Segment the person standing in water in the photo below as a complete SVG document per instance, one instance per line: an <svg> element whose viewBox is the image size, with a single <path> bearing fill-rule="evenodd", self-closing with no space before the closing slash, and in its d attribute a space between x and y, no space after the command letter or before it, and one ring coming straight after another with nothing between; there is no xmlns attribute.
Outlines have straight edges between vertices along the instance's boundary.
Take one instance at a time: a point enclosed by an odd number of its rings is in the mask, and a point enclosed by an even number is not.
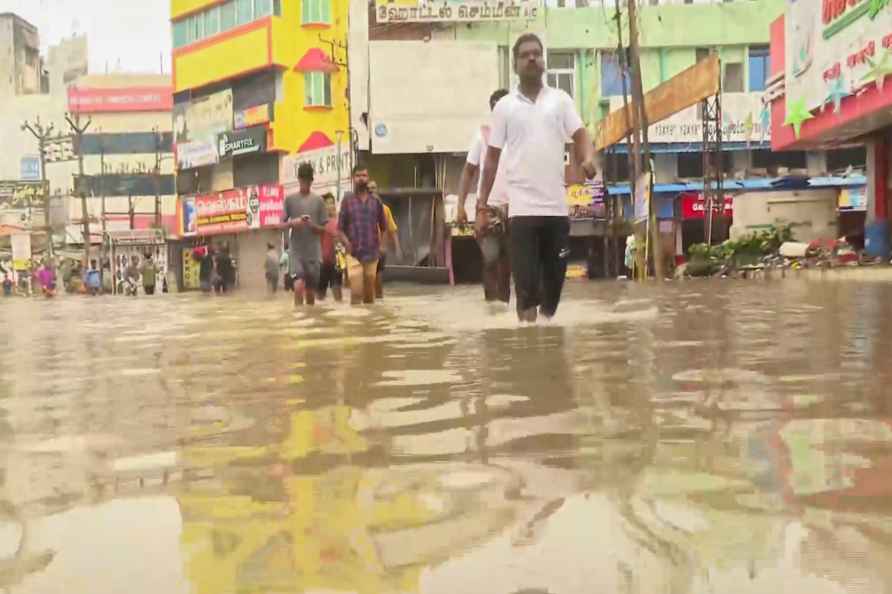
<svg viewBox="0 0 892 594"><path fill-rule="evenodd" d="M321 238L322 261L318 296L321 301L325 299L329 288L331 288L335 301L340 303L342 299L343 269L339 261L338 246L340 242L338 231L338 226L336 202L334 196L327 193L324 198L329 218Z"/></svg>
<svg viewBox="0 0 892 594"><path fill-rule="evenodd" d="M543 84L545 68L543 45L538 36L528 33L520 36L513 47L514 69L519 78L519 86L499 101L493 112L492 125L483 173L481 192L478 198L475 226L478 236L484 233L489 223L489 201L500 166L505 168L506 191L509 198L509 219L511 262L515 284L518 319L523 322L535 322L539 314L550 319L556 314L562 293L569 253L569 214L566 199L564 153L567 139L572 138L578 160L587 177L594 177L594 146L570 96L562 90L551 88ZM500 159L505 149L504 164Z"/></svg>
<svg viewBox="0 0 892 594"><path fill-rule="evenodd" d="M380 249L379 250L379 258L376 273L376 283L375 287L376 299L380 300L383 299L383 281L387 260L387 249L388 243L393 249L395 254L398 259L402 257L398 233L398 228L390 208L383 200L378 192L377 182L371 179L368 184L368 188L371 195L381 202L386 221L386 230L379 234Z"/></svg>
<svg viewBox="0 0 892 594"><path fill-rule="evenodd" d="M320 239L328 220L328 214L324 203L320 197L311 191L314 175L314 168L309 162L299 164L298 170L299 192L286 198L284 206L284 222L291 230L289 241L289 263L291 275L294 280L294 305L314 305L316 292L319 284L322 257Z"/></svg>
<svg viewBox="0 0 892 594"><path fill-rule="evenodd" d="M380 236L388 228L382 203L369 193L369 176L367 166L357 164L353 172L354 192L346 193L341 204L338 227L341 240L348 253L348 274L351 291L351 305L357 305L361 303L374 304L378 261L380 254Z"/></svg>
<svg viewBox="0 0 892 594"><path fill-rule="evenodd" d="M511 271L507 222L508 218L508 197L505 191L503 171L497 172L486 213L488 224L477 237L483 261L483 275L484 295L487 302L502 302L506 304L510 302L510 293ZM469 149L460 182L458 200L457 223L466 224L468 220L465 204L475 178L478 178L477 197L481 197L483 177L481 166L485 166L485 157L491 130L490 126L483 126L475 136ZM494 109L497 103L508 94L507 90L499 89L490 96L490 109Z"/></svg>

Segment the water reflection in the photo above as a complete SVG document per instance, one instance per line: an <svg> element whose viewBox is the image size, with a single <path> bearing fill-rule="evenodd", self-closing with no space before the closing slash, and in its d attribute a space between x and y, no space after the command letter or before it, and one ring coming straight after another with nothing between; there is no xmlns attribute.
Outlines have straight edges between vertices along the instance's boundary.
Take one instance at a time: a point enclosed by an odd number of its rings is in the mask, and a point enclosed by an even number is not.
<svg viewBox="0 0 892 594"><path fill-rule="evenodd" d="M335 308L296 312L284 301L171 297L157 300L5 301L0 322L9 346L0 357L0 446L3 450L0 532L0 587L13 592L171 592L554 593L677 593L798 591L876 593L892 590L888 558L892 541L892 426L888 412L891 289L878 285L783 283L695 283L658 288L616 284L575 284L556 324L518 329L510 313L488 314L475 290L394 290L386 304L371 310Z"/></svg>

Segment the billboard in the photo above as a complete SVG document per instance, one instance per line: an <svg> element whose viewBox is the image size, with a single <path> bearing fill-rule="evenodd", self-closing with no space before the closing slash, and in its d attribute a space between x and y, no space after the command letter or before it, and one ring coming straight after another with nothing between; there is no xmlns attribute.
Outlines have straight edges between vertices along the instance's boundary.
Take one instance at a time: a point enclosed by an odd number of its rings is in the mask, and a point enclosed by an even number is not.
<svg viewBox="0 0 892 594"><path fill-rule="evenodd" d="M321 195L329 191L337 197L338 182L343 190L350 189L352 185L351 164L351 150L349 144L344 143L339 148L337 144L322 148L289 155L283 158L280 176L281 182L287 186L293 186L298 184L297 170L301 163L308 162L313 165L314 171L313 191Z"/></svg>
<svg viewBox="0 0 892 594"><path fill-rule="evenodd" d="M174 141L176 147L177 163L178 169L187 169L214 164L219 161L218 144L218 135L233 129L233 96L231 88L222 91L175 105L173 109Z"/></svg>
<svg viewBox="0 0 892 594"><path fill-rule="evenodd" d="M127 112L154 111L170 111L173 107L172 86L152 86L109 88L90 88L71 86L68 90L68 107L71 112L78 113Z"/></svg>
<svg viewBox="0 0 892 594"><path fill-rule="evenodd" d="M785 80L788 109L803 108L809 112L822 108L838 111L841 100L871 85L883 88L886 77L889 73L888 59L892 43L892 7L887 0L816 0L812 2L789 2L785 21L786 33L786 65Z"/></svg>
<svg viewBox="0 0 892 594"><path fill-rule="evenodd" d="M196 234L198 235L239 232L254 229L273 227L282 222L284 192L281 185L262 185L197 196L183 201L183 226L184 235ZM192 208L194 203L194 215L189 212Z"/></svg>
<svg viewBox="0 0 892 594"><path fill-rule="evenodd" d="M261 125L256 127L224 132L219 135L217 152L220 160L227 159L237 156L248 154L266 152L267 148L267 129Z"/></svg>
<svg viewBox="0 0 892 594"><path fill-rule="evenodd" d="M518 0L503 2L480 0L446 0L438 2L427 0L376 0L376 15L378 23L397 22L481 22L507 20L536 19L540 11L540 2L536 0Z"/></svg>

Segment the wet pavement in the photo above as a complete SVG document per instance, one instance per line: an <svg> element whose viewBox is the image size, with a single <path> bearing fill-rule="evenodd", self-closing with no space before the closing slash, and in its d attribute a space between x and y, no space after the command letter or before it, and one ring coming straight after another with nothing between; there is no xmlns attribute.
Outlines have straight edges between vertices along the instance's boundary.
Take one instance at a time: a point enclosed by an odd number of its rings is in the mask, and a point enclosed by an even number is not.
<svg viewBox="0 0 892 594"><path fill-rule="evenodd" d="M619 283L571 282L556 322L519 329L511 313L487 311L478 288L392 288L385 303L366 310L329 306L296 312L285 298L177 296L0 301L0 327L6 347L0 355L0 592L19 594L299 593L502 594L875 593L892 592L892 365L892 284L712 281L648 287Z"/></svg>

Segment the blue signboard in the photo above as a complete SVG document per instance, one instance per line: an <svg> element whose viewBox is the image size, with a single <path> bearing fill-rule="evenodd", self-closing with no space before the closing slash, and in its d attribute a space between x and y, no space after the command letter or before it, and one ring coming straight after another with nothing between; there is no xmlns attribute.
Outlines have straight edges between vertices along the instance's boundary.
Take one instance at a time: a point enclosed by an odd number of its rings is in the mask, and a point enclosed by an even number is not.
<svg viewBox="0 0 892 594"><path fill-rule="evenodd" d="M23 156L20 161L20 180L25 181L38 181L41 179L40 164L39 156Z"/></svg>

